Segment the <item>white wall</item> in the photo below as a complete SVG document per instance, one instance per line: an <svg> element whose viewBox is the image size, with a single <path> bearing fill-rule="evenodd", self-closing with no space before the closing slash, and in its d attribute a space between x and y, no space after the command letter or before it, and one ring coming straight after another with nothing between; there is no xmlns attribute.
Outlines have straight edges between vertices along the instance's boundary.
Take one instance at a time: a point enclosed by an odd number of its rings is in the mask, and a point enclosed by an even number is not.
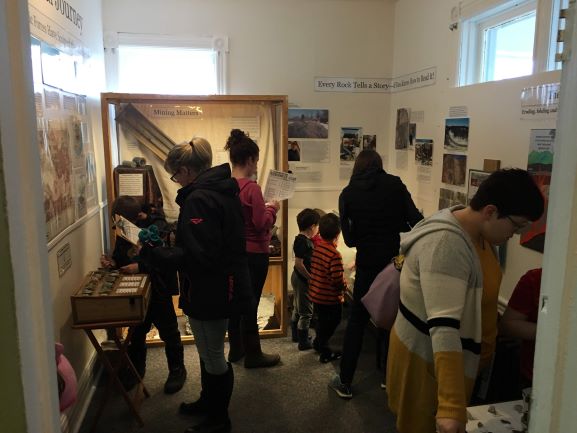
<svg viewBox="0 0 577 433"><path fill-rule="evenodd" d="M467 106L470 119L470 129L467 168L483 169L483 159L501 159L501 167L527 167L530 129L539 128L555 128L555 120L520 120L520 94L524 87L560 81L560 72L539 73L532 76L458 88L455 84L457 80L459 45L459 31L449 31L451 8L460 4L455 0L438 1L433 8L429 0L404 0L396 3L395 18L394 72L396 76L433 66L437 66L437 81L435 86L393 94L391 101L391 113L396 113L397 108L409 108L424 111L424 123L417 123L417 138L434 138L432 183L428 184L417 181L413 151L394 151L394 136L395 116L391 115L388 133L389 171L401 176L409 188L419 208L423 208L427 216L438 209L439 187L445 187L441 182L444 129L444 122L451 106ZM501 288L501 298L508 299L517 281L527 270L541 265L542 255L519 245L519 236L514 236L508 243L507 261ZM408 153L408 163L406 168L399 169L396 162ZM466 187L460 190L466 192Z"/></svg>
<svg viewBox="0 0 577 433"><path fill-rule="evenodd" d="M292 240L297 233L296 214L304 207L317 207L329 210L337 208L338 195L345 183L338 181L340 128L344 126L361 126L367 134L377 134L377 147L383 150L389 113L389 94L355 94L314 92L313 82L314 76L345 77L390 77L392 72L392 47L394 2L389 0L295 0L285 1L257 0L233 2L224 0L202 1L167 0L163 2L135 0L103 0L104 31L201 36L228 36L230 47L228 63L228 94L288 94L290 106L306 108L329 108L330 115L331 164L321 167L325 173L326 182L317 191L297 192L294 199L289 201L289 252L292 248ZM350 251L344 254L349 258L353 255Z"/></svg>
<svg viewBox="0 0 577 433"><path fill-rule="evenodd" d="M82 90L87 96L87 109L91 120L92 143L94 147L97 169L98 209L89 209L88 214L72 226L72 230L66 230L49 243L48 260L53 317L54 339L63 343L65 347L65 354L69 359L78 376L82 374L85 367L95 351L83 332L71 329L71 316L70 295L76 292L87 272L99 266L99 258L102 253L101 205L104 180L104 170L100 107L100 92L104 91L104 67L101 4L90 0L77 0L68 3L83 17L82 31L77 34L75 29L65 27L70 25L52 5L43 0L32 0L28 3L35 8L30 13L45 14L48 18L62 25L71 34L77 37L77 44L84 47L89 56L87 62L87 69L90 76L89 85ZM72 265L61 278L58 273L57 251L68 242L72 258ZM41 38L43 34L35 29L32 31Z"/></svg>

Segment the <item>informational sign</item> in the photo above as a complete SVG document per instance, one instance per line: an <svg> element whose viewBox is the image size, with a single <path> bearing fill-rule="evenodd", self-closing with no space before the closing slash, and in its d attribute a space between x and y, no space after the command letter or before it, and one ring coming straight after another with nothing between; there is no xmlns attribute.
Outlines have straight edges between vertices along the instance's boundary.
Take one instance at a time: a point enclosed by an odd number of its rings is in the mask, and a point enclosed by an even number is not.
<svg viewBox="0 0 577 433"><path fill-rule="evenodd" d="M119 174L119 196L144 196L144 173L125 173L123 174Z"/></svg>
<svg viewBox="0 0 577 433"><path fill-rule="evenodd" d="M549 192L553 167L554 149L554 145L556 134L556 129L531 129L527 170L541 191L545 199L545 211L539 220L532 222L529 229L521 234L520 241L521 245L530 249L543 253L546 234L547 220L547 210L549 199Z"/></svg>
<svg viewBox="0 0 577 433"><path fill-rule="evenodd" d="M71 252L70 245L71 244L67 243L57 251L57 261L58 271L59 277L62 277L67 270L71 267Z"/></svg>
<svg viewBox="0 0 577 433"><path fill-rule="evenodd" d="M361 93L391 93L419 88L436 84L436 78L437 74L436 67L431 67L423 70L414 72L394 78L364 78L342 77L314 77L314 90L320 92L338 92Z"/></svg>
<svg viewBox="0 0 577 433"><path fill-rule="evenodd" d="M521 119L554 119L557 113L559 100L560 83L549 83L531 87L524 88L521 93Z"/></svg>
<svg viewBox="0 0 577 433"><path fill-rule="evenodd" d="M172 105L164 104L152 104L145 107L144 111L146 116L152 118L167 118L190 119L202 119L203 111L202 107L196 105L182 104L176 104Z"/></svg>

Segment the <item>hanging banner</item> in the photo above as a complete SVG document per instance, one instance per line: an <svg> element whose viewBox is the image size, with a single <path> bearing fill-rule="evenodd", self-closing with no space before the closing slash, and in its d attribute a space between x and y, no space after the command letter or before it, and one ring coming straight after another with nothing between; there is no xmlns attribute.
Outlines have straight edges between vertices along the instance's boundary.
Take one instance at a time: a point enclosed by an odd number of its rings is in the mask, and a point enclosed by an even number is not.
<svg viewBox="0 0 577 433"><path fill-rule="evenodd" d="M390 93L408 90L432 85L436 84L436 66L394 78L355 78L333 77L314 77L314 90L320 92L338 92L361 93Z"/></svg>
<svg viewBox="0 0 577 433"><path fill-rule="evenodd" d="M537 86L524 88L521 93L521 119L555 119L557 112L559 99L560 83L550 83Z"/></svg>

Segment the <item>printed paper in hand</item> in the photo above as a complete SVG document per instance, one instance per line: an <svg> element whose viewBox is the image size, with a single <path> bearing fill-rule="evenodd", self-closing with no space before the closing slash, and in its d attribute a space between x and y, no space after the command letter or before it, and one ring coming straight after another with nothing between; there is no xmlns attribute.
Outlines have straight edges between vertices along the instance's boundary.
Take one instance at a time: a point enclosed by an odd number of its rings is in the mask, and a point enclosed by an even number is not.
<svg viewBox="0 0 577 433"><path fill-rule="evenodd" d="M296 177L292 174L274 170L270 170L264 193L264 199L267 203L273 200L280 201L293 197L296 183Z"/></svg>
<svg viewBox="0 0 577 433"><path fill-rule="evenodd" d="M125 218L115 213L114 218L115 229L116 235L121 237L135 245L137 245L139 241L138 235L142 228L140 228Z"/></svg>

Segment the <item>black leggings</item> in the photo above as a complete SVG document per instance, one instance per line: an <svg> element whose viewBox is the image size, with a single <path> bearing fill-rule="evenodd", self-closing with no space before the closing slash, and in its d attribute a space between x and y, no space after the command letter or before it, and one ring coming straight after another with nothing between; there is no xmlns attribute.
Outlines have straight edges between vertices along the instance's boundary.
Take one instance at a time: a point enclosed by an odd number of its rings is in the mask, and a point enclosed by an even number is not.
<svg viewBox="0 0 577 433"><path fill-rule="evenodd" d="M341 303L330 305L319 304L315 303L314 308L318 316L318 321L316 331L316 344L321 353L327 353L331 351L329 347L328 343L341 321L342 311Z"/></svg>
<svg viewBox="0 0 577 433"><path fill-rule="evenodd" d="M229 323L229 330L233 330L240 331L242 326L242 333L251 334L258 333L258 326L257 321L258 311L258 307L268 272L269 264L269 255L266 253L248 253L248 265L250 277L250 281L254 302L250 310L241 316L237 315L230 318Z"/></svg>
<svg viewBox="0 0 577 433"><path fill-rule="evenodd" d="M151 296L148 312L143 323L134 328L128 351L134 363L144 364L146 359L146 337L153 323L158 330L160 338L165 342L165 349L167 356L169 367L179 366L182 362L180 360L182 349L181 337L171 296L160 295L153 289Z"/></svg>

